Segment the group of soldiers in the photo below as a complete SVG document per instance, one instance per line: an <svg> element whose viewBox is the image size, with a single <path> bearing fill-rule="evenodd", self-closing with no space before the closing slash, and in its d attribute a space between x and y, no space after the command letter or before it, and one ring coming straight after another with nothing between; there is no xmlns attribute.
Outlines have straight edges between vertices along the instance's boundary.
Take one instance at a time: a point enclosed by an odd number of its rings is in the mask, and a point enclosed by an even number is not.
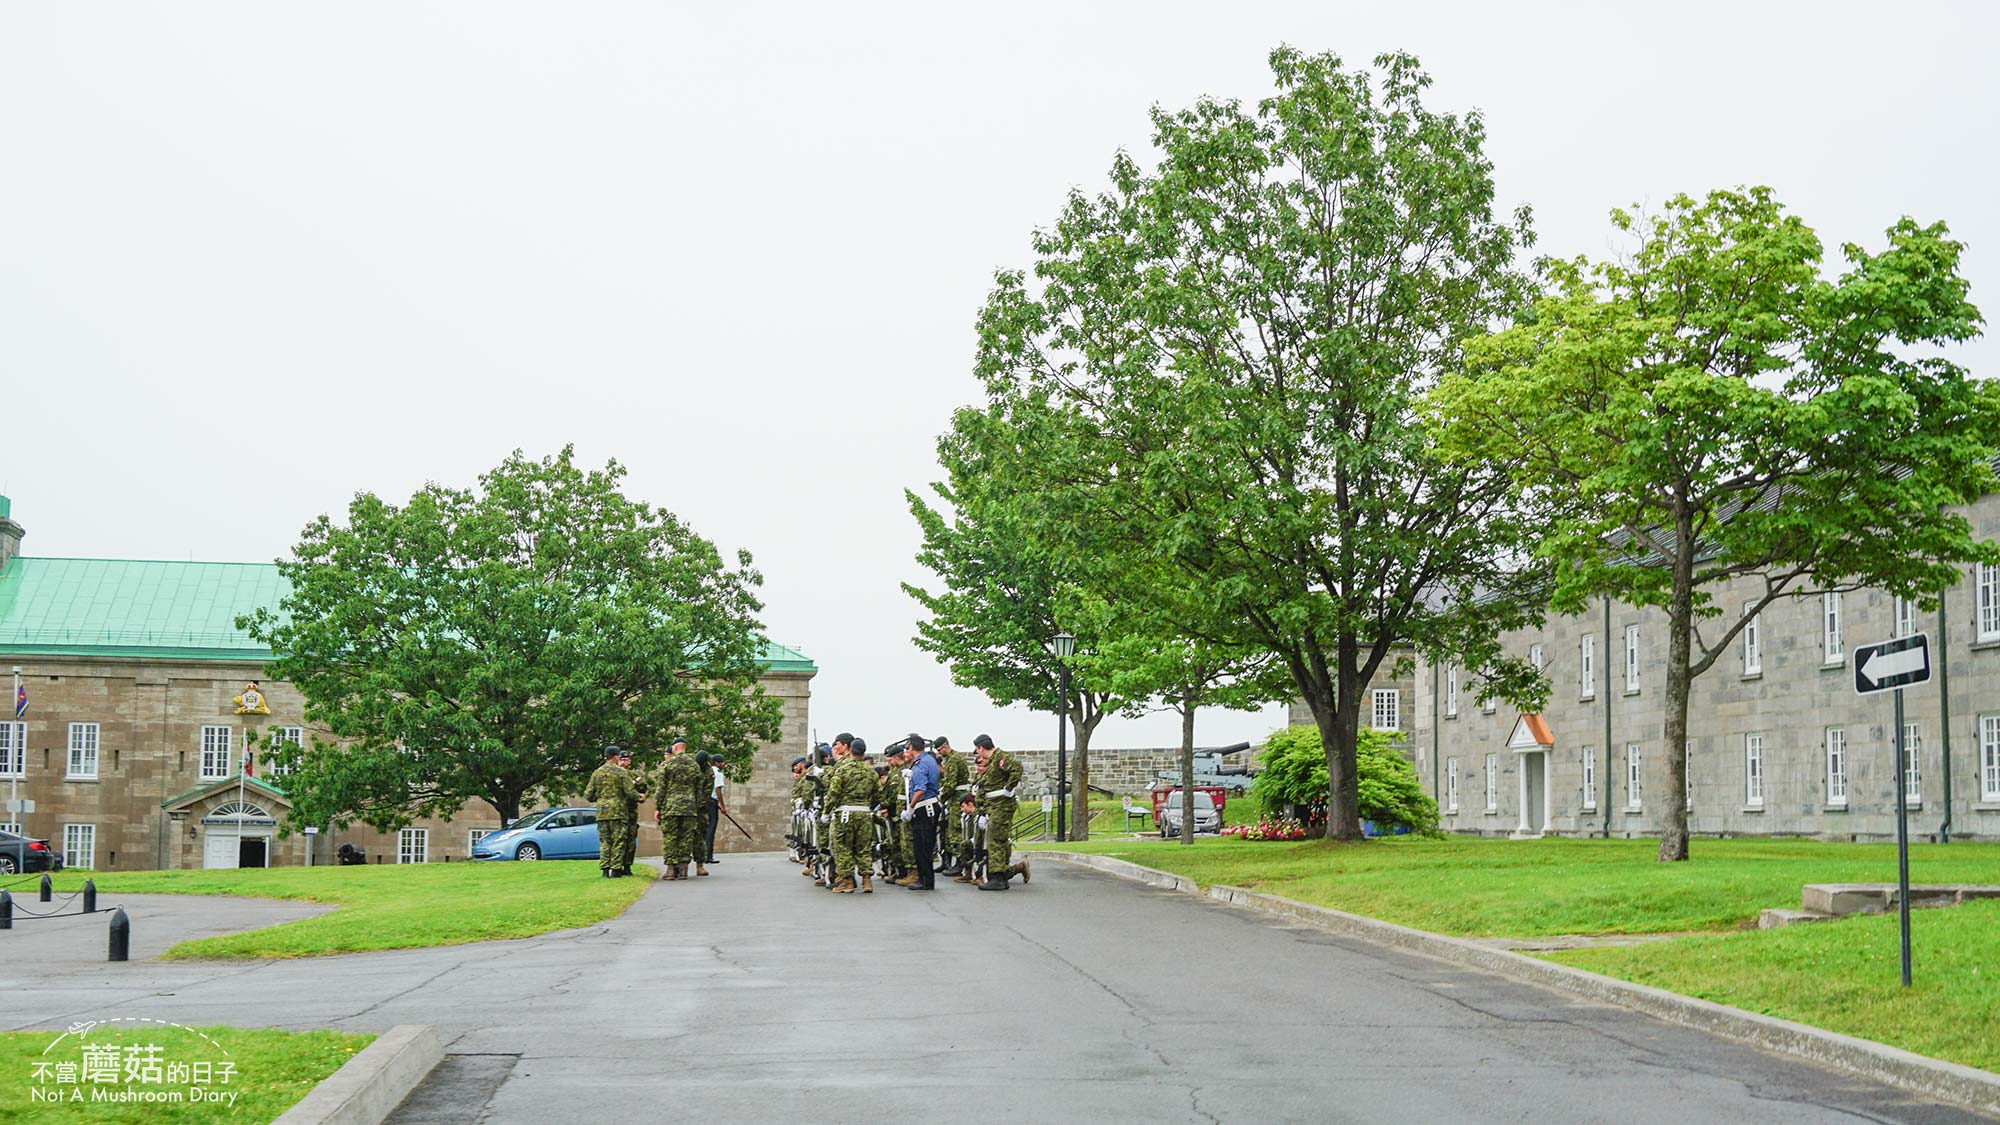
<svg viewBox="0 0 2000 1125"><path fill-rule="evenodd" d="M705 751L690 754L685 740L675 740L658 773L656 807L662 837L665 880L687 879L690 862L696 876L707 876L704 827L713 784L709 757ZM604 749L604 764L592 773L584 792L584 800L596 802L602 878L631 877L635 858L638 806L650 795L651 783L632 768L632 754L614 745Z"/></svg>
<svg viewBox="0 0 2000 1125"><path fill-rule="evenodd" d="M793 761L793 809L790 858L804 867L803 874L836 893L872 893L877 874L891 884L915 890L933 890L935 874L985 890L1006 890L1015 875L1029 882L1028 863L1013 861L1011 837L1023 767L983 733L974 740L974 762L969 764L943 736L928 740L915 733L891 745L880 766L870 767L865 740L843 733Z"/></svg>

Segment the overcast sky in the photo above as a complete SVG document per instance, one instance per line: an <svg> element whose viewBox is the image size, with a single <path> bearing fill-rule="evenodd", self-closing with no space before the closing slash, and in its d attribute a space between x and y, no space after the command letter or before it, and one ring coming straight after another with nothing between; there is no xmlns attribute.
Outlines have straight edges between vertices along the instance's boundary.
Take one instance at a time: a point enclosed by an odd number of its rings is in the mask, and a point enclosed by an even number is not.
<svg viewBox="0 0 2000 1125"><path fill-rule="evenodd" d="M1532 204L1543 253L1605 252L1609 207L1750 182L1768 184L1826 240L1871 244L1899 214L1947 221L1965 242L1975 301L2000 308L1997 20L1980 4L1653 4L1419 3L918 5L550 2L47 4L0 0L0 480L33 555L263 561L287 553L304 523L365 489L399 501L428 480L465 485L515 448L625 463L631 491L678 513L727 549L748 547L765 575L768 633L818 661L812 712L818 732L992 734L1005 746L1051 745L1053 717L994 707L909 644L916 612L897 584L920 576L902 490L937 477L932 444L954 408L974 400L972 322L995 268L1027 265L1030 230L1052 219L1070 187L1098 188L1116 149L1146 150L1148 106L1268 93L1267 51L1281 42L1362 62L1387 49L1414 51L1434 76L1433 107L1484 111L1502 202ZM1172 714L1101 727L1099 746L1176 744ZM1202 716L1204 745L1261 737L1280 719L1272 713ZM1962 358L1991 375L2000 347L1986 339Z"/></svg>

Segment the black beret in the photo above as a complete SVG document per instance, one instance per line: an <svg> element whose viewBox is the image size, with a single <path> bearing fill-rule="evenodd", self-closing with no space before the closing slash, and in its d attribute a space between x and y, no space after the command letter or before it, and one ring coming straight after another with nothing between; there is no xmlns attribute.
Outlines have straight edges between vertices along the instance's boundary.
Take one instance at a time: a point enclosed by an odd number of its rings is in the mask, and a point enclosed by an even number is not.
<svg viewBox="0 0 2000 1125"><path fill-rule="evenodd" d="M849 736L848 742L851 754L858 757L865 757L867 752L867 747L865 741L861 738Z"/></svg>
<svg viewBox="0 0 2000 1125"><path fill-rule="evenodd" d="M989 735L981 734L974 739L974 746L978 748L992 749L994 745L993 741Z"/></svg>
<svg viewBox="0 0 2000 1125"><path fill-rule="evenodd" d="M616 745L610 745L604 748L603 754L604 758L609 759L620 755L624 752Z"/></svg>

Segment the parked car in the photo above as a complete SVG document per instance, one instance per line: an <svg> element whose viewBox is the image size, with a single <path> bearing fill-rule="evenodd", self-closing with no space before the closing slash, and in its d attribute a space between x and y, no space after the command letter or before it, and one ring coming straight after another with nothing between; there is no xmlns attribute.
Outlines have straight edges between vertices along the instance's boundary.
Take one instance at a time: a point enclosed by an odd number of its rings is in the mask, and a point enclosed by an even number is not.
<svg viewBox="0 0 2000 1125"><path fill-rule="evenodd" d="M46 871L51 872L62 870L63 865L61 856L47 845L45 840L30 838L12 832L0 831L0 876Z"/></svg>
<svg viewBox="0 0 2000 1125"><path fill-rule="evenodd" d="M1212 796L1207 791L1195 790L1194 795L1194 828L1196 834L1219 834L1221 830L1221 814ZM1161 827L1161 835L1167 839L1181 835L1183 810L1181 790L1173 790L1168 794L1161 810L1158 822Z"/></svg>
<svg viewBox="0 0 2000 1125"><path fill-rule="evenodd" d="M595 808L586 806L549 809L526 814L504 829L486 834L472 848L472 859L479 860L598 859L599 837Z"/></svg>

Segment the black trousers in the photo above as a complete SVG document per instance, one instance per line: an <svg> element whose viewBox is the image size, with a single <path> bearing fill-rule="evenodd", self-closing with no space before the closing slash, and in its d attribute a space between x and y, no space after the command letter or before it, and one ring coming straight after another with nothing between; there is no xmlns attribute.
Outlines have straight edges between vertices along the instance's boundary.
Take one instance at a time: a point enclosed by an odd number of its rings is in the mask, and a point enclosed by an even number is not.
<svg viewBox="0 0 2000 1125"><path fill-rule="evenodd" d="M704 862L713 862L715 841L719 818L719 803L712 799L707 802L706 812L704 845L700 852Z"/></svg>
<svg viewBox="0 0 2000 1125"><path fill-rule="evenodd" d="M938 822L936 817L937 805L932 805L916 811L910 823L913 831L912 848L917 869L917 886L934 887L934 873L933 864Z"/></svg>

